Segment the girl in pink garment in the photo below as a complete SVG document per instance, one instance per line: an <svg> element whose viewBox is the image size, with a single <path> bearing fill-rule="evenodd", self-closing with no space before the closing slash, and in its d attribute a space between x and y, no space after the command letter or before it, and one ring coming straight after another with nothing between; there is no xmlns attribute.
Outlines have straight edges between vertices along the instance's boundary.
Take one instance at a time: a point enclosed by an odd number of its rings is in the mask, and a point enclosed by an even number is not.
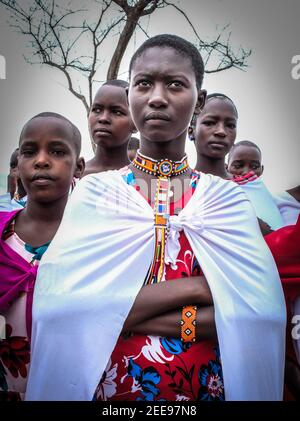
<svg viewBox="0 0 300 421"><path fill-rule="evenodd" d="M39 262L56 232L60 223L68 197L73 177L80 177L84 169L84 159L79 157L81 146L81 136L79 131L71 122L61 115L53 113L43 113L34 117L26 123L21 132L19 144L19 158L18 167L21 180L28 194L27 206L23 209L10 212L1 212L0 217L0 269L1 273L0 286L0 313L5 323L5 335L0 340L0 401L13 400L22 400L25 393L30 360L31 311L33 292Z"/></svg>

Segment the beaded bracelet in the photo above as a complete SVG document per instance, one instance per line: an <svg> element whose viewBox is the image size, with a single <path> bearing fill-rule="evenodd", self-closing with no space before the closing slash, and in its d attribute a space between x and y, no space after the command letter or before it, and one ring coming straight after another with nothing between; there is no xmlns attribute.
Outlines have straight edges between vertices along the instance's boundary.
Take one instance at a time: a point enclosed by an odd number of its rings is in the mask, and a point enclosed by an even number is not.
<svg viewBox="0 0 300 421"><path fill-rule="evenodd" d="M191 305L187 305L182 308L181 327L181 341L184 342L195 342L196 338L196 322L197 306Z"/></svg>

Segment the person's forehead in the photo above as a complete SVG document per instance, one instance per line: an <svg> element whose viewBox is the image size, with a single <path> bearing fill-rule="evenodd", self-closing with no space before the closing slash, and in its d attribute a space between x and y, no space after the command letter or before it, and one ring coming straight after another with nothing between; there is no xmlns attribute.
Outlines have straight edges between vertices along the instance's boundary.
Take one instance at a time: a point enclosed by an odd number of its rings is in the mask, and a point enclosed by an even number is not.
<svg viewBox="0 0 300 421"><path fill-rule="evenodd" d="M62 139L73 139L73 129L70 123L66 120L55 117L36 117L28 122L23 130L22 135L20 140L21 142L28 139L47 135L51 136L55 136Z"/></svg>
<svg viewBox="0 0 300 421"><path fill-rule="evenodd" d="M215 98L210 98L206 103L203 109L202 115L224 113L231 117L236 119L237 118L236 111L232 103L232 102L227 99Z"/></svg>
<svg viewBox="0 0 300 421"><path fill-rule="evenodd" d="M246 160L251 161L251 160L260 162L261 158L260 154L258 149L252 146L242 145L235 148L234 149L232 153L232 160Z"/></svg>
<svg viewBox="0 0 300 421"><path fill-rule="evenodd" d="M190 58L176 51L174 48L166 46L156 46L154 47L150 47L143 51L141 55L137 58L133 64L132 71L133 74L139 73L162 74L169 73L171 72L175 74L180 72L187 73L185 72L195 73L193 68L192 63ZM176 66L173 66L175 62Z"/></svg>
<svg viewBox="0 0 300 421"><path fill-rule="evenodd" d="M119 104L119 103L127 105L127 96L125 88L116 86L109 85L105 85L101 87L100 87L96 94L94 99L94 103L98 103L100 104L103 102L107 102L113 105L115 104Z"/></svg>

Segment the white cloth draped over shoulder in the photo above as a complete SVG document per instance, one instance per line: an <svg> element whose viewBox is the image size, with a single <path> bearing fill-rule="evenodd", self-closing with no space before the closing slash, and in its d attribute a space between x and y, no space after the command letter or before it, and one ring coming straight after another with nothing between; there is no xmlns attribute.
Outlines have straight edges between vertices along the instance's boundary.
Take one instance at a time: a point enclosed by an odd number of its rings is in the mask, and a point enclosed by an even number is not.
<svg viewBox="0 0 300 421"><path fill-rule="evenodd" d="M272 230L277 230L285 225L283 219L272 195L265 185L261 177L255 179L239 186L244 190L255 210L257 217L261 219L265 222L270 226Z"/></svg>
<svg viewBox="0 0 300 421"><path fill-rule="evenodd" d="M285 226L290 225L295 225L299 216L300 212L300 203L290 194L286 191L285 191L273 196L273 198L278 208L283 219L284 223Z"/></svg>
<svg viewBox="0 0 300 421"><path fill-rule="evenodd" d="M154 217L152 208L134 188L126 183L118 171L109 171L104 173L89 175L78 183L69 201L60 227L41 262L34 294L33 312L32 355L27 392L27 400L91 400L116 343L126 317L144 281L154 253ZM275 263L261 235L253 209L241 188L231 182L209 175L202 174L193 196L179 215L170 218L170 232L168 240L167 262L175 263L179 247L178 238L180 230L184 231L210 285L215 307L215 316L223 370L226 400L278 400L282 398L285 346L285 305L281 286Z"/></svg>

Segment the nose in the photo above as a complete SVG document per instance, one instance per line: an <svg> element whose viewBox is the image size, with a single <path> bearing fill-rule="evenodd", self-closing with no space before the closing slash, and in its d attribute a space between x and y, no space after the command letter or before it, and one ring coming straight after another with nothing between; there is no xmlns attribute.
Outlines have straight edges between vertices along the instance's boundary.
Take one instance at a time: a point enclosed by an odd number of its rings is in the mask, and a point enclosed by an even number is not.
<svg viewBox="0 0 300 421"><path fill-rule="evenodd" d="M167 106L168 104L167 96L165 88L162 84L158 83L153 86L153 87L150 93L148 104L151 108L163 108Z"/></svg>
<svg viewBox="0 0 300 421"><path fill-rule="evenodd" d="M250 168L249 165L244 165L241 172L241 175L245 175L249 173L250 172Z"/></svg>
<svg viewBox="0 0 300 421"><path fill-rule="evenodd" d="M49 154L45 151L40 151L36 156L35 163L34 161L34 166L36 169L43 168L49 168L51 164L50 162L50 158Z"/></svg>
<svg viewBox="0 0 300 421"><path fill-rule="evenodd" d="M99 113L98 117L98 121L103 124L109 124L111 123L110 114L108 110L103 110Z"/></svg>
<svg viewBox="0 0 300 421"><path fill-rule="evenodd" d="M214 134L221 137L226 137L226 131L223 123L221 122L220 122L216 125L215 132Z"/></svg>

